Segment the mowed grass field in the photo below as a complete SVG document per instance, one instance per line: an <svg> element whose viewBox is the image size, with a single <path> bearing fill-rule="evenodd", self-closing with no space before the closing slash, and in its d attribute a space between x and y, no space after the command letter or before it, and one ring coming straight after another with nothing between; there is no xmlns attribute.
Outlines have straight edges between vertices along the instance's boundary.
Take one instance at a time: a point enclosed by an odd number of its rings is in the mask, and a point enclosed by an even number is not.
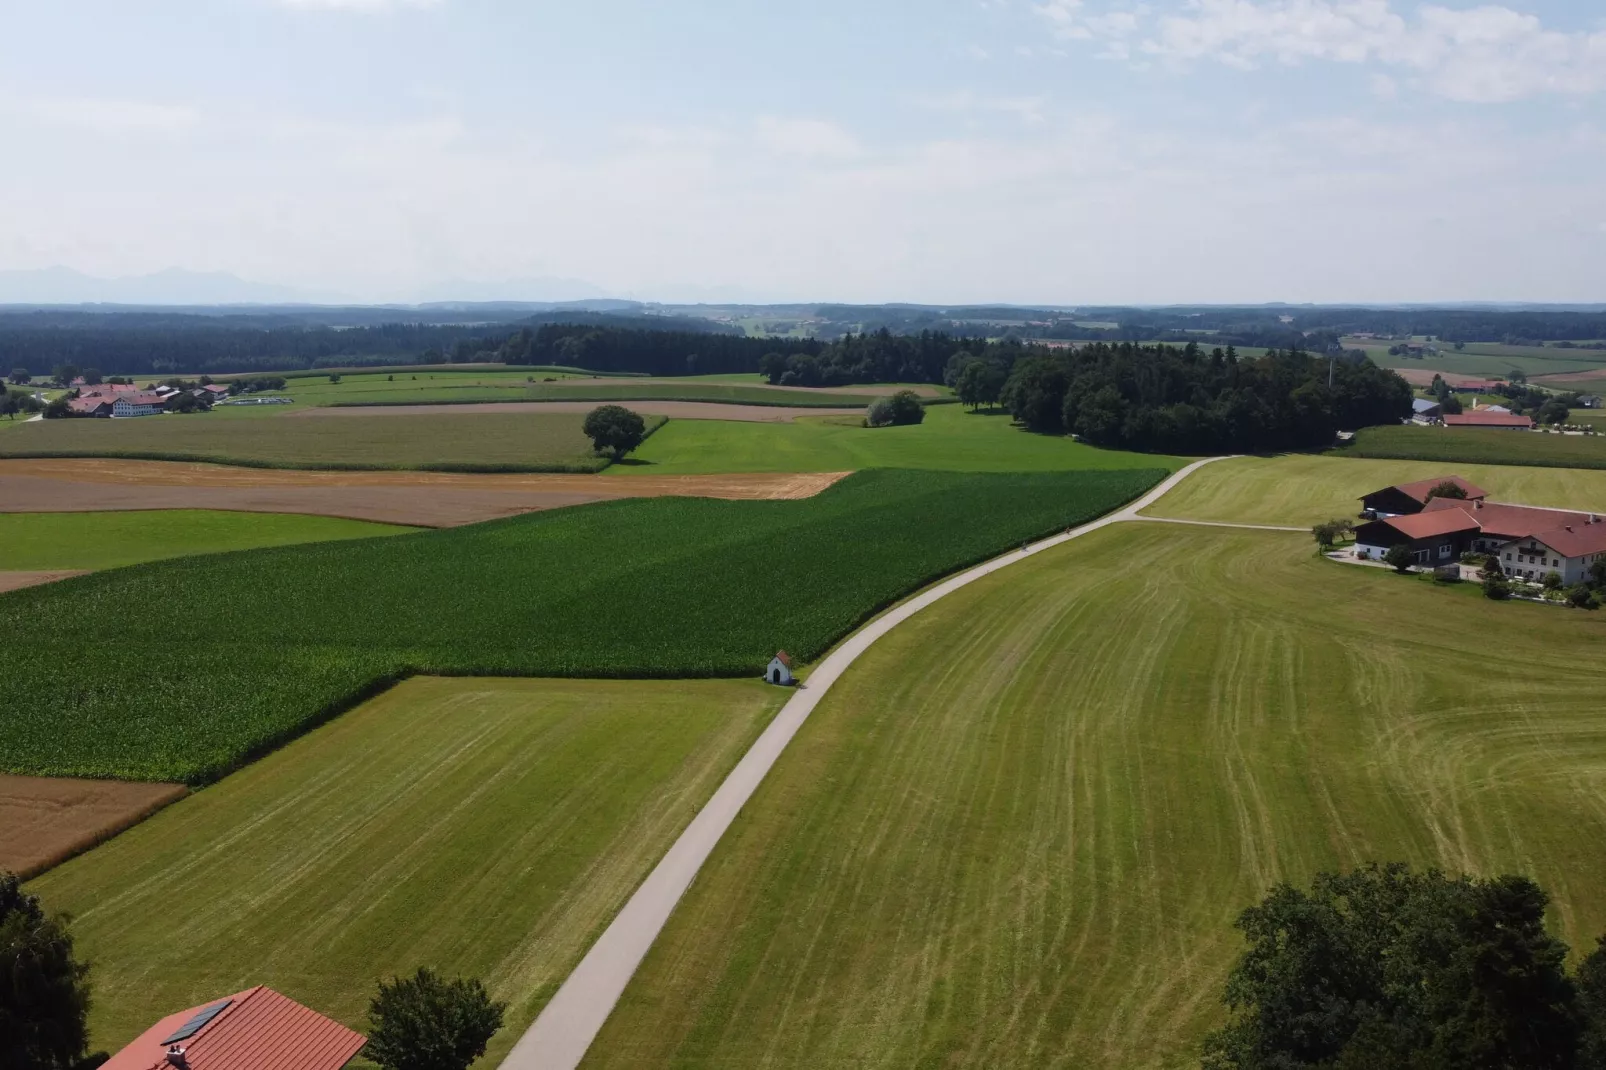
<svg viewBox="0 0 1606 1070"><path fill-rule="evenodd" d="M855 470L876 467L976 472L1021 472L1077 469L1178 468L1185 462L1178 458L1101 449L1060 437L1033 434L1013 425L1007 413L972 413L957 404L928 407L922 425L867 429L854 417L803 417L788 423L740 423L732 421L673 420L631 456L641 467L618 467L611 470L623 478L634 472L701 474L763 471L796 472Z"/></svg>
<svg viewBox="0 0 1606 1070"><path fill-rule="evenodd" d="M344 540L406 533L420 529L317 516L187 509L90 513L0 513L0 570L106 569L172 557L313 542ZM218 578L226 583L226 573Z"/></svg>
<svg viewBox="0 0 1606 1070"><path fill-rule="evenodd" d="M1399 425L1365 428L1358 432L1355 441L1343 451L1357 457L1441 460L1487 464L1544 466L1570 468L1606 468L1606 437L1502 430L1497 429L1428 427Z"/></svg>
<svg viewBox="0 0 1606 1070"><path fill-rule="evenodd" d="M1434 357L1389 356L1388 350L1393 343L1343 339L1346 348L1362 348L1378 366L1403 370L1420 369L1428 372L1453 373L1503 378L1514 369L1530 376L1577 373L1606 367L1606 351L1582 349L1561 349L1552 347L1510 346L1494 343L1467 343L1463 350L1457 351L1448 343L1441 344L1442 352Z"/></svg>
<svg viewBox="0 0 1606 1070"><path fill-rule="evenodd" d="M754 681L654 682L416 678L397 687L215 787L192 796L28 885L53 909L71 912L78 953L93 964L92 1044L114 1051L163 1015L251 985L267 984L362 1031L376 980L430 965L446 974L478 977L511 1006L484 1066L495 1064L770 718L787 693Z"/></svg>
<svg viewBox="0 0 1606 1070"><path fill-rule="evenodd" d="M1196 1068L1201 1034L1222 1020L1221 983L1241 944L1232 920L1273 882L1375 859L1438 865L1455 872L1531 874L1554 895L1553 929L1582 949L1606 928L1606 721L1598 698L1606 686L1606 617L1497 602L1315 557L1303 535L1129 523L1107 528L966 587L887 635L833 687L714 853L600 1035L584 1067L745 1067Z"/></svg>
<svg viewBox="0 0 1606 1070"><path fill-rule="evenodd" d="M584 414L492 413L465 419L455 414L378 416L362 419L298 419L247 418L215 412L210 414L164 415L125 420L81 419L41 421L20 426L0 440L0 457L58 457L89 456L198 461L266 467L313 468L595 472L608 463L593 454L589 440L581 432ZM645 417L649 428L662 424L661 418Z"/></svg>
<svg viewBox="0 0 1606 1070"><path fill-rule="evenodd" d="M1356 518L1364 495L1392 485L1447 475L1461 475L1488 492L1492 500L1606 513L1606 471L1468 464L1433 461L1370 460L1338 454L1230 458L1202 467L1146 510L1147 515L1220 522L1294 526L1313 525L1332 518Z"/></svg>

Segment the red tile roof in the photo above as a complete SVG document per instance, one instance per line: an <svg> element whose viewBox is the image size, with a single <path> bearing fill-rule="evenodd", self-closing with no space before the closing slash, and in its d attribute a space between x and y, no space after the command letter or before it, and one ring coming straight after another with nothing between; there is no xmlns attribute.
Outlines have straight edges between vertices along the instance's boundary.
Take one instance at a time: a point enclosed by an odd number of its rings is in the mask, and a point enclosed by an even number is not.
<svg viewBox="0 0 1606 1070"><path fill-rule="evenodd" d="M1567 558L1574 558L1594 554L1606 553L1606 523L1597 522L1592 524L1570 525L1533 534L1531 538Z"/></svg>
<svg viewBox="0 0 1606 1070"><path fill-rule="evenodd" d="M1449 475L1398 485L1394 489L1421 503L1428 503L1431 491L1442 483L1449 482L1454 484L1464 491L1469 500L1481 499L1487 497L1487 492L1461 477L1453 475Z"/></svg>
<svg viewBox="0 0 1606 1070"><path fill-rule="evenodd" d="M778 652L775 657L786 667L789 669L792 667L792 661L788 654L783 650Z"/></svg>
<svg viewBox="0 0 1606 1070"><path fill-rule="evenodd" d="M1377 522L1387 525L1413 541L1453 533L1478 529L1478 523L1461 510L1439 510L1431 512L1427 511L1413 515L1392 517Z"/></svg>
<svg viewBox="0 0 1606 1070"><path fill-rule="evenodd" d="M1568 525L1588 525L1590 514L1560 510L1485 501L1475 502L1437 498L1427 503L1421 516L1448 511L1459 512L1472 518L1488 537L1514 539Z"/></svg>
<svg viewBox="0 0 1606 1070"><path fill-rule="evenodd" d="M1447 415L1442 418L1447 427L1463 426L1476 427L1532 428L1533 424L1531 418L1507 413L1496 413L1481 410L1457 415Z"/></svg>
<svg viewBox="0 0 1606 1070"><path fill-rule="evenodd" d="M119 401L124 401L132 405L139 406L143 405L165 407L166 399L161 395L153 393L135 393L121 395L114 400Z"/></svg>
<svg viewBox="0 0 1606 1070"><path fill-rule="evenodd" d="M68 407L70 411L78 413L93 413L112 404L111 399L100 397L82 397L68 400Z"/></svg>
<svg viewBox="0 0 1606 1070"><path fill-rule="evenodd" d="M367 1040L357 1033L267 987L260 986L165 1017L104 1064L102 1070L172 1070L166 1059L167 1040L198 1013L227 999L229 1005L192 1036L177 1042L185 1049L185 1062L191 1070L338 1070L353 1058Z"/></svg>

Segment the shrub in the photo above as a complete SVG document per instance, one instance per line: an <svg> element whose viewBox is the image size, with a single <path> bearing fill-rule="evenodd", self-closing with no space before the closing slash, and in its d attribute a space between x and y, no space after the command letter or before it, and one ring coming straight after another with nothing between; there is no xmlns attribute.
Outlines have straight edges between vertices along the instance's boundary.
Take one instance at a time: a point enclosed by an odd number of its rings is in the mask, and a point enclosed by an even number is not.
<svg viewBox="0 0 1606 1070"><path fill-rule="evenodd" d="M1560 588L1563 583L1563 577L1557 572L1551 571L1546 573L1541 582L1543 586L1548 590L1555 590Z"/></svg>
<svg viewBox="0 0 1606 1070"><path fill-rule="evenodd" d="M1496 600L1501 600L1509 598L1512 592L1511 585L1499 573L1486 573L1481 585L1485 597Z"/></svg>
<svg viewBox="0 0 1606 1070"><path fill-rule="evenodd" d="M891 425L893 421L890 398L878 398L867 406L865 421L866 427L879 427Z"/></svg>
<svg viewBox="0 0 1606 1070"><path fill-rule="evenodd" d="M1383 558L1385 563L1400 573L1408 572L1414 562L1414 558L1409 546L1405 544L1395 544L1388 549Z"/></svg>

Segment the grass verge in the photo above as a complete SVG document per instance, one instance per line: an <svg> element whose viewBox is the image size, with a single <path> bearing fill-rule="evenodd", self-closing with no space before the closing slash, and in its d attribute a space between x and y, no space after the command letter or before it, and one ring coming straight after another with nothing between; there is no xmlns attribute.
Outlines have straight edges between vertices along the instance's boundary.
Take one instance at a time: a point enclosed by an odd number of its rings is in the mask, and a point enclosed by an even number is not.
<svg viewBox="0 0 1606 1070"><path fill-rule="evenodd" d="M837 682L713 854L609 1020L584 1066L1098 1068L1197 1067L1199 1037L1222 1018L1221 985L1240 944L1231 921L1272 883L1371 859L1400 859L1473 873L1527 872L1554 893L1554 928L1581 949L1606 927L1605 720L1599 714L1606 617L1452 597L1427 585L1317 559L1301 536L1123 523L1039 556L960 590L889 634ZM1503 655L1468 667L1468 636Z"/></svg>
<svg viewBox="0 0 1606 1070"><path fill-rule="evenodd" d="M253 985L268 984L360 1030L377 979L428 965L446 974L477 976L511 1006L485 1065L494 1065L774 713L785 692L756 683L419 679L409 681L225 782L169 807L151 819L30 883L52 908L70 911L79 953L94 964L93 1044L114 1051L166 1013Z"/></svg>
<svg viewBox="0 0 1606 1070"><path fill-rule="evenodd" d="M660 498L605 503L393 538L307 545L142 565L0 596L0 648L7 649L8 689L0 718L0 772L206 782L410 674L692 677L756 675L778 648L808 661L875 612L925 583L1032 538L1095 517L1139 495L1165 474L1154 470L998 475L895 471L859 473L812 498L790 502Z"/></svg>

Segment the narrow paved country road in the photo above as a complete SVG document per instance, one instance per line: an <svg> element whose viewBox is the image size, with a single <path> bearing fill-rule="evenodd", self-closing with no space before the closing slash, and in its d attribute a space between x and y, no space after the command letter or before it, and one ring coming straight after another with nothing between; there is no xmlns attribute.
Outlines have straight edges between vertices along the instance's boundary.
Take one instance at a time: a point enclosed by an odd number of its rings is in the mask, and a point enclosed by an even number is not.
<svg viewBox="0 0 1606 1070"><path fill-rule="evenodd" d="M588 952L502 1064L503 1070L575 1070L678 902L728 827L835 680L878 639L928 606L972 582L1047 549L1119 522L1146 519L1137 515L1202 466L1220 458L1211 458L1186 465L1126 508L965 571L879 616L848 638L822 661L753 745Z"/></svg>

